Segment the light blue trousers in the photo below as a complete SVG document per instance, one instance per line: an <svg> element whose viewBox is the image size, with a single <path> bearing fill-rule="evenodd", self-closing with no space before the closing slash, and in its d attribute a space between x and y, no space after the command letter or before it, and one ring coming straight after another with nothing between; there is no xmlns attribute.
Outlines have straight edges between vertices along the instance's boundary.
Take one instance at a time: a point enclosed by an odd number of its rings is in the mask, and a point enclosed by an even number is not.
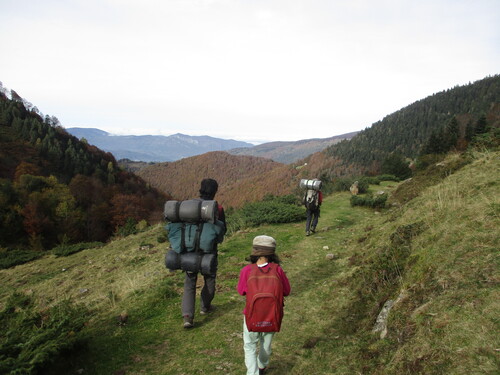
<svg viewBox="0 0 500 375"><path fill-rule="evenodd" d="M259 368L264 368L268 366L270 356L272 352L271 344L275 332L249 332L244 318L243 321L243 335L245 359L245 364L247 368L247 375L259 375ZM258 351L257 344L261 344Z"/></svg>

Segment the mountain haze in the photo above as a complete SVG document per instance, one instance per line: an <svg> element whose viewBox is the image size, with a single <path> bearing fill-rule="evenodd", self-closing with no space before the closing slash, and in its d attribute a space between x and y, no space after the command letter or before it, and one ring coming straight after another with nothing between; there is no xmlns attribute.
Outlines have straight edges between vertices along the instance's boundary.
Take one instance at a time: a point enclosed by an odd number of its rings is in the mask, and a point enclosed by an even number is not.
<svg viewBox="0 0 500 375"><path fill-rule="evenodd" d="M228 140L206 136L190 136L179 133L170 136L152 135L144 135L140 136L132 135L114 135L99 129L91 128L82 128L74 127L66 129L69 133L79 138L84 138L90 143L114 155L116 159L129 159L134 161L153 162L175 161L183 158L201 154L212 151L222 151L234 148L247 147L254 146L250 143L232 140Z"/></svg>

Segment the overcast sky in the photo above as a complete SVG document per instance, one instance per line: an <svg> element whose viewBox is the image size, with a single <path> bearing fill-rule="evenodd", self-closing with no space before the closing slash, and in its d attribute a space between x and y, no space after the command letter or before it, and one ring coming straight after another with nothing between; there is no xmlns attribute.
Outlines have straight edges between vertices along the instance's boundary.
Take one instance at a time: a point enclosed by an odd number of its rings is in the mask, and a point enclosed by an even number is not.
<svg viewBox="0 0 500 375"><path fill-rule="evenodd" d="M0 0L0 81L39 108L42 113L57 117L64 127L94 127L116 134L175 134L202 135L253 142L323 138L363 129L405 106L438 92L500 73L500 0L490 0L163 0Z"/></svg>

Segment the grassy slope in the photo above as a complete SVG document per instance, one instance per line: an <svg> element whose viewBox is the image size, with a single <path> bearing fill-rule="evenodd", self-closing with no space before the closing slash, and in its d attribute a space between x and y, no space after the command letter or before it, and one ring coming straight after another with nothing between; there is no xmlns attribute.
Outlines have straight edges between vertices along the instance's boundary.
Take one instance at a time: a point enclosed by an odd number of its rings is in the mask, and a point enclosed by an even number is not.
<svg viewBox="0 0 500 375"><path fill-rule="evenodd" d="M292 285L292 295L287 298L282 331L276 336L270 374L351 374L358 373L391 374L420 373L425 374L494 374L498 367L500 341L497 336L499 303L498 293L499 153L487 154L447 178L444 183L429 188L405 206L379 214L371 210L349 207L349 194L336 194L325 199L318 233L310 237L304 237L304 224L266 226L233 235L220 246L218 293L214 302L219 307L213 315L195 318L196 328L188 331L181 329L180 304L183 281L182 273L168 273L163 264L164 245L155 241L162 230L159 226L138 235L115 241L104 248L84 251L66 258L48 257L13 269L0 271L0 302L14 289L36 294L41 307L63 298L71 298L88 306L92 311L86 331L87 344L77 358L69 358L71 363L60 363L59 373L71 373L84 368L86 374L244 374L241 332L243 299L235 291L239 270L249 252L252 238L258 234L273 235L277 240L279 253ZM399 298L389 316L387 337L381 341L371 330L379 310L386 300ZM118 326L116 316L126 311L128 316L127 324ZM154 244L151 250L139 250L140 243ZM327 253L335 254L336 260L325 259Z"/></svg>

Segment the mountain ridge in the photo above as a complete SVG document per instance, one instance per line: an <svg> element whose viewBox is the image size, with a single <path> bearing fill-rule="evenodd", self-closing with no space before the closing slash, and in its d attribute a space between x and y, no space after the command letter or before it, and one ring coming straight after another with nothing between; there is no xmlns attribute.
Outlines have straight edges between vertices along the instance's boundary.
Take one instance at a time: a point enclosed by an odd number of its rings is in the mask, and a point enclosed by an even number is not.
<svg viewBox="0 0 500 375"><path fill-rule="evenodd" d="M223 151L233 148L254 146L252 144L240 141L217 138L205 135L201 136L191 136L180 133L167 136L159 135L117 135L95 128L70 127L65 130L77 138L84 138L90 143L104 150L113 154L117 160L122 159L129 159L134 161L155 162L162 162L173 161L207 152L216 151Z"/></svg>
<svg viewBox="0 0 500 375"><path fill-rule="evenodd" d="M269 142L254 146L250 148L241 148L228 150L227 152L236 155L243 155L258 156L268 158L278 162L288 164L296 162L310 155L323 150L330 146L342 141L351 139L359 132L357 131L325 138L318 138L304 139L296 141L279 141Z"/></svg>

